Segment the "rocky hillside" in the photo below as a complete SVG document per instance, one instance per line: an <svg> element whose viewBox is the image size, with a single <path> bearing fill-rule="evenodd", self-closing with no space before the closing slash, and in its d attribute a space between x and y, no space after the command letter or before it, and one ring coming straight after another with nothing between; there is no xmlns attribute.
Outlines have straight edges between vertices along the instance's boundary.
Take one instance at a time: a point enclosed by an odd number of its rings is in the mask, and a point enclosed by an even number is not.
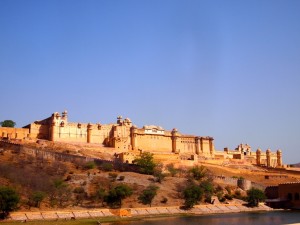
<svg viewBox="0 0 300 225"><path fill-rule="evenodd" d="M191 182L191 175L188 168L184 167L175 167L166 165L160 168L162 176L158 180L158 176L148 175L128 171L115 170L112 164L106 163L99 165L92 162L76 162L53 161L25 154L7 150L0 153L0 185L11 186L17 190L21 197L20 209L31 210L37 209L70 208L111 207L104 198L104 195L112 194L112 190L121 185L125 185L132 190L132 194L122 200L122 207L144 207L139 198L142 192L151 185L157 186L157 193L152 202L152 206L174 206L183 205L184 201L182 193L184 188ZM211 194L216 196L223 201L228 201L233 197L242 197L246 192L236 187L234 179L241 177L252 181L260 187L263 187L289 181L295 181L300 178L299 175L284 173L282 171L268 170L249 165L245 165L232 162L233 163L220 165L201 163L206 169L206 175L208 179L213 181L213 191ZM51 146L47 143L35 143L27 145L34 148L45 149L49 150L53 146L53 151L57 151L67 153L75 153L85 147L62 144L58 144ZM110 155L95 146L91 146L85 153L86 155L89 151L94 155L101 156L102 154L109 159ZM232 196L226 200L225 196Z"/></svg>

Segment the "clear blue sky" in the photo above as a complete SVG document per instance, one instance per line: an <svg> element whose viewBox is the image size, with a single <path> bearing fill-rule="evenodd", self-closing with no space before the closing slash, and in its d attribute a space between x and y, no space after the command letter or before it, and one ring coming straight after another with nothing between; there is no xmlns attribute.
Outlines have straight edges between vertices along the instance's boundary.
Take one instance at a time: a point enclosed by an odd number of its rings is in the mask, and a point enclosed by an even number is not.
<svg viewBox="0 0 300 225"><path fill-rule="evenodd" d="M0 120L11 119L17 122L17 126L21 127L35 120L46 118L56 111L61 112L67 108L70 121L110 123L116 121L117 116L129 117L138 127L148 124L160 125L167 129L177 128L182 133L215 137L215 148L222 151L224 147L234 148L240 143L249 143L255 151L259 147L263 150L270 148L274 151L281 147L283 151L285 164L300 162L300 1L266 0L251 1L229 0L212 1L170 0L127 0L88 1L68 0L35 0L0 0L0 55L1 97Z"/></svg>

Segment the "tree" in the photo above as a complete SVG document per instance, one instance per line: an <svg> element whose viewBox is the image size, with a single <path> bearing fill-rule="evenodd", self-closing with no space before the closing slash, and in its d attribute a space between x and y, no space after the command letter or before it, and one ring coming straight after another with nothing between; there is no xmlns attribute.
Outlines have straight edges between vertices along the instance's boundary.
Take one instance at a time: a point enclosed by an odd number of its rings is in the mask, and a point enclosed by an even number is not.
<svg viewBox="0 0 300 225"><path fill-rule="evenodd" d="M119 184L121 185L118 185L109 191L108 195L106 197L106 202L112 206L116 206L117 204L120 208L122 205L122 200L132 195L132 189L128 186L124 184Z"/></svg>
<svg viewBox="0 0 300 225"><path fill-rule="evenodd" d="M40 191L35 191L37 192L32 193L29 199L29 205L35 207L40 207L40 203L43 201L46 196L46 194L45 193Z"/></svg>
<svg viewBox="0 0 300 225"><path fill-rule="evenodd" d="M266 198L266 197L263 191L259 189L255 188L251 188L251 189L247 191L247 200L249 205L252 206L258 206L259 202L263 202Z"/></svg>
<svg viewBox="0 0 300 225"><path fill-rule="evenodd" d="M142 203L146 205L146 203L147 205L148 203L151 208L152 201L157 194L157 190L160 188L154 185L150 185L144 190L143 191L140 195L139 194L138 200Z"/></svg>
<svg viewBox="0 0 300 225"><path fill-rule="evenodd" d="M16 191L13 189L9 187L4 186L0 186L0 202L1 218L5 218L10 214L8 213L16 209L19 202L20 198Z"/></svg>
<svg viewBox="0 0 300 225"><path fill-rule="evenodd" d="M97 201L101 201L102 206L103 206L103 202L105 198L106 194L106 193L105 189L101 188L100 188L95 192L94 197L94 199Z"/></svg>
<svg viewBox="0 0 300 225"><path fill-rule="evenodd" d="M1 122L0 121L0 125L3 127L15 127L16 123L14 121L10 120L5 120Z"/></svg>
<svg viewBox="0 0 300 225"><path fill-rule="evenodd" d="M141 154L140 157L136 158L133 162L140 167L140 169L141 173L146 174L153 175L156 164L154 161L153 156L153 154L148 152L145 152Z"/></svg>
<svg viewBox="0 0 300 225"><path fill-rule="evenodd" d="M206 176L207 172L206 168L203 166L201 166L203 165L199 166L198 165L193 167L188 171L192 178L194 178L196 180L200 180Z"/></svg>
<svg viewBox="0 0 300 225"><path fill-rule="evenodd" d="M213 194L214 190L214 188L213 184L211 180L208 179L206 180L201 181L200 185L199 186L204 194L205 196L205 201L207 202L211 202L211 198Z"/></svg>
<svg viewBox="0 0 300 225"><path fill-rule="evenodd" d="M85 198L86 200L87 194L88 193L86 193L84 188L82 187L78 187L74 188L73 192L75 195L75 205L81 205L83 202Z"/></svg>
<svg viewBox="0 0 300 225"><path fill-rule="evenodd" d="M183 191L183 196L185 200L184 207L185 205L185 208L189 209L191 208L201 200L203 193L202 189L197 185L195 184L189 184Z"/></svg>
<svg viewBox="0 0 300 225"><path fill-rule="evenodd" d="M57 204L61 207L65 206L64 205L64 203L66 203L70 200L71 196L71 190L65 182L61 179L58 179L53 182L52 192L50 194L50 202L52 206Z"/></svg>
<svg viewBox="0 0 300 225"><path fill-rule="evenodd" d="M166 176L165 172L164 174L163 171L163 164L156 164L156 165L153 171L153 176L155 177L155 181L161 183L163 181Z"/></svg>
<svg viewBox="0 0 300 225"><path fill-rule="evenodd" d="M174 176L178 173L178 169L174 167L174 165L172 162L170 165L169 163L166 167L169 172L173 178L174 177L176 177Z"/></svg>

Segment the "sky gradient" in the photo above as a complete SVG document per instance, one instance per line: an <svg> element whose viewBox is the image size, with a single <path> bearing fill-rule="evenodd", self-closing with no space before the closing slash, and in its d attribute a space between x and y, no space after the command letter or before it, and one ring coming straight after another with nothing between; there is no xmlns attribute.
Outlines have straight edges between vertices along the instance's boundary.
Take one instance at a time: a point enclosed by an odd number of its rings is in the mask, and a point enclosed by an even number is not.
<svg viewBox="0 0 300 225"><path fill-rule="evenodd" d="M249 143L254 151L259 147L264 151L269 147L273 151L282 148L284 164L300 162L300 18L300 1L265 0L249 1L228 0L224 1L160 0L142 1L120 0L94 1L62 0L64 1L0 0L0 56L1 96L0 121L12 119L21 127L35 120L43 119L58 111L68 110L70 121L78 122L107 123L115 122L118 115L129 118L138 126L153 124L169 129L176 127L181 133L214 137L216 150L221 150L225 147L232 149L241 143Z"/></svg>

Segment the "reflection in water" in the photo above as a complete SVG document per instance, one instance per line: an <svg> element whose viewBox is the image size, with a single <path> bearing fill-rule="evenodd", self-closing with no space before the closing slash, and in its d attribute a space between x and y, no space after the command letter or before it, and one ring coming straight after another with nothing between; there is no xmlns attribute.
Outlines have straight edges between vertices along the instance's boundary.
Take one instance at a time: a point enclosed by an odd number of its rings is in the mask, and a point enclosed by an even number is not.
<svg viewBox="0 0 300 225"><path fill-rule="evenodd" d="M172 225L176 224L185 225L197 225L201 224L218 225L226 225L230 224L237 225L279 225L296 223L300 223L300 211L276 211L278 212L244 213L237 213L214 215L201 216L181 217L159 218L147 219L140 221L132 221L111 223L111 225L162 225Z"/></svg>

